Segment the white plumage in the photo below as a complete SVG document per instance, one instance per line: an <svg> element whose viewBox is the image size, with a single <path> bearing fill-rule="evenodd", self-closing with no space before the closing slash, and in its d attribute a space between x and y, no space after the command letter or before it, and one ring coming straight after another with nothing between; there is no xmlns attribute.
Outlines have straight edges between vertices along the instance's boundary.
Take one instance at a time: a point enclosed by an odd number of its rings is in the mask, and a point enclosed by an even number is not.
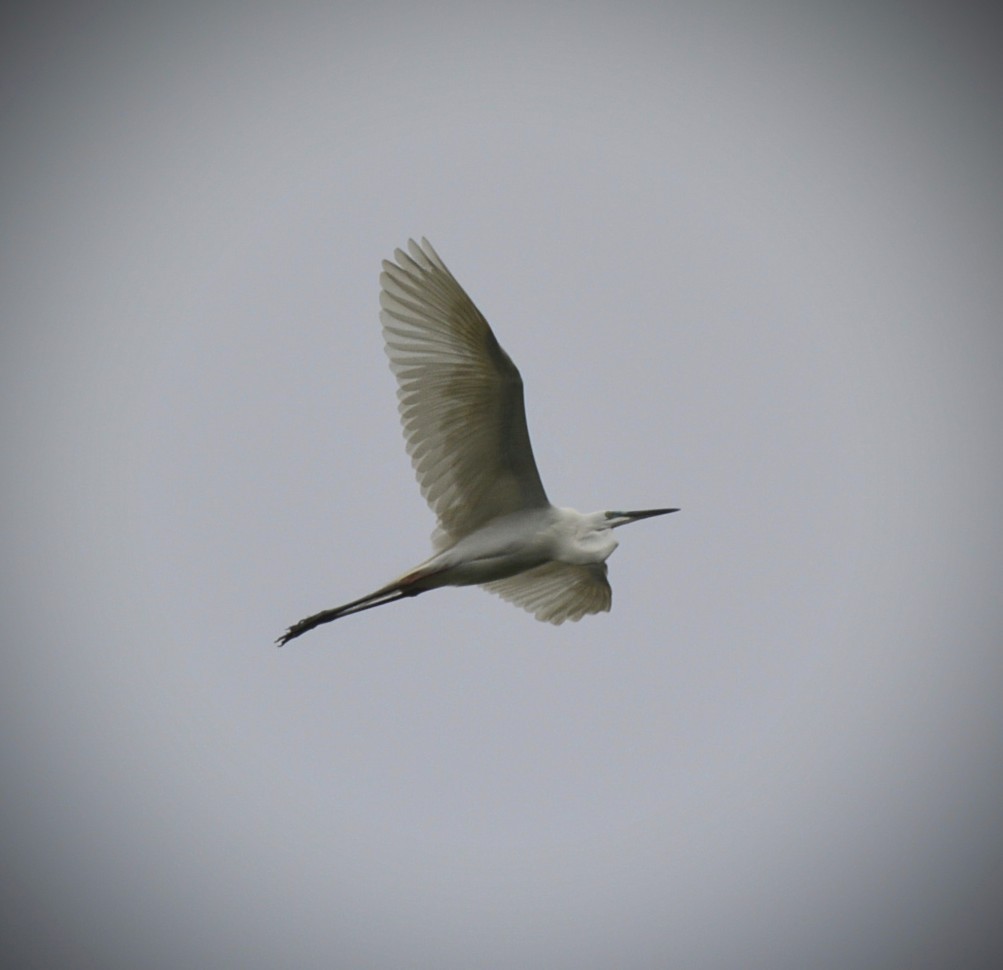
<svg viewBox="0 0 1003 970"><path fill-rule="evenodd" d="M618 545L611 530L625 523L678 510L671 509L583 514L549 504L535 462L528 433L521 376L482 315L426 239L419 245L409 240L407 252L395 250L395 262L383 261L380 300L386 351L398 383L399 407L406 445L422 492L437 519L432 557L368 596L300 620L278 639L281 645L322 623L447 585L479 585L554 625L611 608L611 595L605 560Z"/></svg>
<svg viewBox="0 0 1003 970"><path fill-rule="evenodd" d="M518 370L496 340L490 326L426 240L421 247L410 241L410 256L399 249L395 252L396 264L384 260L380 281L381 319L389 362L398 382L399 408L407 447L422 492L439 521L436 546L448 544L500 516L531 508L546 508L549 504L533 458L525 417L522 380Z"/></svg>

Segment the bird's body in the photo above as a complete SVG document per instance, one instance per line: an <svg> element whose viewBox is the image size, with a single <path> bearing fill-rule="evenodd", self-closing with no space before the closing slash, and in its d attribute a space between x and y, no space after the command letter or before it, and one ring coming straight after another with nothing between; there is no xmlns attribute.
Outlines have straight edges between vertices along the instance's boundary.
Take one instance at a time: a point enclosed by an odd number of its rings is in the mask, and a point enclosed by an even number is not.
<svg viewBox="0 0 1003 970"><path fill-rule="evenodd" d="M569 561L572 557L577 562L581 554L576 544L578 519L561 515L565 510L548 507L512 513L493 519L427 561L432 585L477 585L511 577L549 561Z"/></svg>
<svg viewBox="0 0 1003 970"><path fill-rule="evenodd" d="M401 417L408 449L423 493L438 518L433 555L387 585L362 598L301 620L279 638L280 645L325 622L440 587L479 585L553 623L611 609L611 594L605 561L618 545L611 530L632 521L678 510L674 509L585 513L554 507L547 499L535 464L526 424L521 376L478 310L425 239L420 247L411 240L408 254L396 250L397 263L383 262L381 316L391 367L398 379Z"/></svg>

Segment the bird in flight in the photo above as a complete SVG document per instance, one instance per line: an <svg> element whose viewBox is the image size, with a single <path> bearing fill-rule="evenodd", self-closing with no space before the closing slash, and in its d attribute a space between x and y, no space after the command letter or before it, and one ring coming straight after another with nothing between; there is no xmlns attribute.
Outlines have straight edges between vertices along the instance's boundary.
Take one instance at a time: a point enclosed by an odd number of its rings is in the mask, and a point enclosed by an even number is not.
<svg viewBox="0 0 1003 970"><path fill-rule="evenodd" d="M432 556L371 594L299 620L276 641L280 646L324 623L445 586L479 585L554 625L610 609L612 597L605 561L618 546L612 530L631 522L677 511L671 508L636 511L599 511L586 514L550 505L539 476L527 429L522 380L518 369L499 344L487 322L427 240L395 251L395 262L384 261L380 281L381 319L387 354L398 383L399 408L406 445L423 495L437 518Z"/></svg>

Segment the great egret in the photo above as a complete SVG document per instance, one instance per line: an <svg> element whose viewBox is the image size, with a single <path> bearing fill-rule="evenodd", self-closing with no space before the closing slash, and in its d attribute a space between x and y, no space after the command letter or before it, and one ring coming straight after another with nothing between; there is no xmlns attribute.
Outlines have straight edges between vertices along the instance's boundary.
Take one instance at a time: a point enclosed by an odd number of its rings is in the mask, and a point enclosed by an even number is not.
<svg viewBox="0 0 1003 970"><path fill-rule="evenodd" d="M625 524L679 509L582 512L552 506L547 498L533 456L525 416L522 379L517 368L498 343L488 323L425 238L420 246L410 239L407 252L395 250L396 264L385 260L380 278L381 319L389 363L398 383L399 407L406 443L421 491L439 522L432 536L434 555L375 592L300 620L276 641L280 646L321 624L443 586L479 585L534 614L538 619L556 624L610 609L612 596L605 561L618 545L611 530Z"/></svg>

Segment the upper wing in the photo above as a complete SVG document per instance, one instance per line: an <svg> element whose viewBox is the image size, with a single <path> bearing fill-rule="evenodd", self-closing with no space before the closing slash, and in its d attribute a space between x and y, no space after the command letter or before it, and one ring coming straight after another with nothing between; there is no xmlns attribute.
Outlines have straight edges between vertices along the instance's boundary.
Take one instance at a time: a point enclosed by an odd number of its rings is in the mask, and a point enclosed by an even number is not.
<svg viewBox="0 0 1003 970"><path fill-rule="evenodd" d="M585 615L611 610L612 593L607 578L607 564L573 565L557 562L549 562L512 577L482 584L483 588L534 614L537 619L558 625L567 620L577 621Z"/></svg>
<svg viewBox="0 0 1003 970"><path fill-rule="evenodd" d="M385 260L381 279L381 318L389 362L398 382L399 407L406 443L422 493L440 522L434 538L440 544L462 537L498 515L549 505L533 457L525 416L522 379L516 367L498 343L487 322L425 239L419 247L412 239L408 244L409 254L395 250L396 264Z"/></svg>

